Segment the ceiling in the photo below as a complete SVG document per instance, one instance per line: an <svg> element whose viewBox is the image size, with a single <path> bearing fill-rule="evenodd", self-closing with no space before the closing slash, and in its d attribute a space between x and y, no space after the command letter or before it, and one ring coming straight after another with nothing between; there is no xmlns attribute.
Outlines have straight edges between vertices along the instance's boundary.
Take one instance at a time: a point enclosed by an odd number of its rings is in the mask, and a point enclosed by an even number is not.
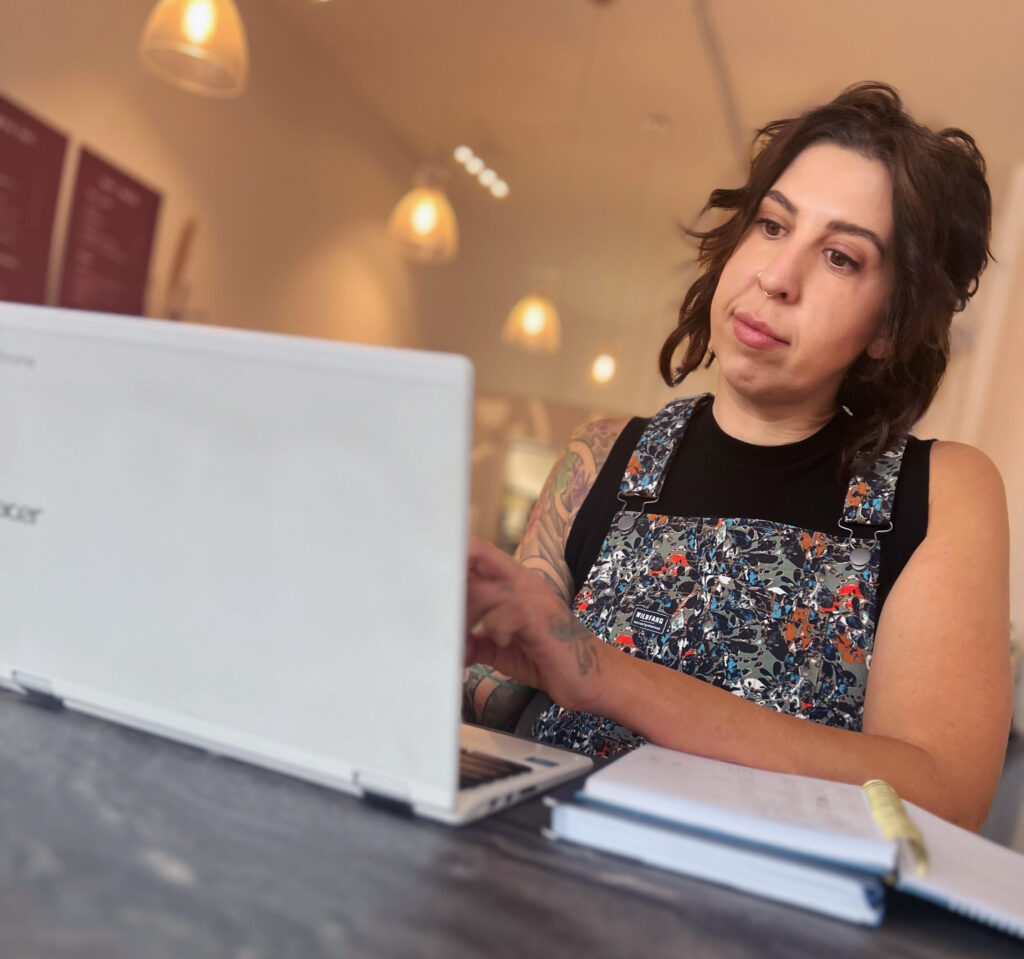
<svg viewBox="0 0 1024 959"><path fill-rule="evenodd" d="M899 88L913 114L931 126L961 125L975 136L987 158L997 213L1014 165L1024 162L1024 54L1024 2L1017 0L866 0L838 5L811 0L522 0L273 0L307 44L327 57L348 94L364 102L408 152L411 174L419 161L437 160L449 170L449 189L463 229L463 251L486 235L491 260L500 259L502 277L494 280L506 298L539 267L556 268L567 353L596 341L641 341L640 348L654 350L670 326L692 253L679 239L678 224L692 222L712 187L737 184L752 132L761 124L828 99L852 81L882 78ZM472 147L510 183L510 197L496 201L451 160L451 150L462 142ZM566 393L565 370L554 364L545 393ZM573 398L593 402L597 396L581 374ZM620 387L612 406L633 405ZM478 317L464 319L467 335Z"/></svg>

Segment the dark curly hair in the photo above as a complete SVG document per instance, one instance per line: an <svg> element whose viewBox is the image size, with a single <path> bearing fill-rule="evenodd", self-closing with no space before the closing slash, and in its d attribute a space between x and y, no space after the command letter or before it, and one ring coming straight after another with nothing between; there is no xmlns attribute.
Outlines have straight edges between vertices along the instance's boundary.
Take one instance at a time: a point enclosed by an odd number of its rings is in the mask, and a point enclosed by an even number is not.
<svg viewBox="0 0 1024 959"><path fill-rule="evenodd" d="M886 84L866 81L849 87L831 102L795 118L773 121L756 134L748 182L738 189L715 189L702 212L714 209L734 212L723 224L704 232L691 228L684 232L698 240L698 263L702 272L685 293L676 328L661 347L659 369L668 384L674 386L706 359L706 366L715 358L709 351L711 303L723 268L755 219L763 197L799 153L814 143L827 142L850 148L885 164L892 180L894 225L894 284L880 329L888 344L885 356L878 360L862 355L846 373L837 400L850 411L841 466L846 475L860 465L871 462L924 413L933 398L948 363L952 315L966 306L990 257L991 196L985 177L985 162L971 135L951 127L936 133L919 124L906 113L897 90ZM672 357L683 340L687 341L681 362L673 368Z"/></svg>

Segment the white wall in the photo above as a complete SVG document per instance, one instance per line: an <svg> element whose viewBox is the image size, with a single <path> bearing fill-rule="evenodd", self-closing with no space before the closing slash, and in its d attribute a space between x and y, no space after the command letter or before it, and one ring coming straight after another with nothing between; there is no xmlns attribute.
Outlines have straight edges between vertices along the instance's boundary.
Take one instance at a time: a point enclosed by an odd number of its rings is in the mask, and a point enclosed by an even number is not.
<svg viewBox="0 0 1024 959"><path fill-rule="evenodd" d="M1012 223L1007 223L1002 249L995 250L997 256L1003 255L1003 262L994 267L1005 284L1005 292L997 287L995 292L1004 294L996 305L998 312L986 317L989 322L999 324L991 339L992 362L980 371L979 380L973 385L983 398L978 418L966 439L975 443L991 457L999 468L1007 490L1011 535L1011 615L1018 636L1024 638L1024 480L1024 404L1022 400L1022 365L1024 361L1024 165L1018 168L1019 207Z"/></svg>
<svg viewBox="0 0 1024 959"><path fill-rule="evenodd" d="M992 248L996 261L985 271L977 298L954 323L955 341L960 343L934 405L915 431L920 436L936 436L976 445L992 458L1001 473L1007 491L1011 536L1011 618L1020 637L1024 626L1024 410L1021 399L1022 365L1024 358L1024 163L1015 169L1004 204L995 211Z"/></svg>
<svg viewBox="0 0 1024 959"><path fill-rule="evenodd" d="M190 216L198 217L198 230L187 275L191 286L189 319L368 342L410 345L420 340L413 275L386 242L383 225L392 206L407 187L415 162L402 145L287 28L272 0L246 0L244 12L252 63L250 88L239 100L208 100L170 87L146 73L136 59L136 46L151 5L147 0L0 0L0 91L67 134L70 141L53 259L61 260L63 228L79 145L85 145L163 194L146 312L161 313L169 268L180 231Z"/></svg>
<svg viewBox="0 0 1024 959"><path fill-rule="evenodd" d="M625 246L617 252L613 240L621 235L607 225L583 223L571 216L550 215L548 221L528 225L504 216L499 205L464 202L458 206L462 242L459 260L423 278L424 308L430 311L430 346L468 353L475 361L480 388L498 393L523 395L613 414L649 416L673 397L713 389L715 373L696 372L675 391L665 386L657 367L659 349L675 325L679 306L693 271L681 268L694 258L694 249L679 239L675 254L650 261ZM509 265L530 262L530 249L537 247L533 260L542 275L552 260L544 258L554 249L573 249L573 259L555 269L553 299L562 316L563 343L559 354L533 354L503 345L500 338L503 321L517 300L531 291L531 273ZM615 378L607 385L597 385L588 376L594 356L610 349L619 360ZM671 238L677 232L672 212L665 210L662 231ZM459 180L452 184L453 200L462 200Z"/></svg>

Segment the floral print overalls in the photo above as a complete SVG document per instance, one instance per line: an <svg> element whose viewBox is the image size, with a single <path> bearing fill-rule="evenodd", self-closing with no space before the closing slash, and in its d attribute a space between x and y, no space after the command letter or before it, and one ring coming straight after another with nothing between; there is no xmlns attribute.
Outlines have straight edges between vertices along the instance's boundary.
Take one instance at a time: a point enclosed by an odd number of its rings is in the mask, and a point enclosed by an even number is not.
<svg viewBox="0 0 1024 959"><path fill-rule="evenodd" d="M851 730L860 729L877 614L876 601L880 555L879 535L892 529L890 517L906 439L901 439L868 469L851 480L835 532L812 531L762 519L675 517L647 511L656 504L671 458L695 411L713 398L707 395L672 401L651 419L630 459L617 496L623 504L573 605L578 619L603 640L630 654L699 678L776 711ZM553 705L540 712L530 733L534 739L598 756L610 756L642 744L642 737L606 718Z"/></svg>

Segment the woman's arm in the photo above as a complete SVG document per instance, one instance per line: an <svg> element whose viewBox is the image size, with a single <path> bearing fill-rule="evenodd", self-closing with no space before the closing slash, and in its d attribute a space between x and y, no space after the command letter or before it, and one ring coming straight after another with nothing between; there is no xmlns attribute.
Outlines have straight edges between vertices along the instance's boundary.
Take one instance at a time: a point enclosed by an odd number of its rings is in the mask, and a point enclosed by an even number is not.
<svg viewBox="0 0 1024 959"><path fill-rule="evenodd" d="M958 444L936 444L932 448L928 532L890 592L878 626L865 705L863 732L849 732L777 713L674 670L625 655L587 631L550 591L540 591L512 560L478 541L471 546L470 620L481 623L469 641L480 659L525 682L544 688L560 705L608 716L661 745L752 766L860 784L871 778L885 778L904 797L968 828L980 828L998 780L1008 732L1011 704L1008 629L1008 532L1004 492L996 469L981 452Z"/></svg>
<svg viewBox="0 0 1024 959"><path fill-rule="evenodd" d="M538 573L559 598L563 608L568 607L572 591L572 576L565 562L564 550L575 516L595 481L619 434L628 421L624 419L602 419L586 423L573 433L551 471L534 507L514 557L525 567ZM499 729L511 730L536 691L534 687L510 679L490 666L466 659L473 664L466 669L463 679L463 720Z"/></svg>

